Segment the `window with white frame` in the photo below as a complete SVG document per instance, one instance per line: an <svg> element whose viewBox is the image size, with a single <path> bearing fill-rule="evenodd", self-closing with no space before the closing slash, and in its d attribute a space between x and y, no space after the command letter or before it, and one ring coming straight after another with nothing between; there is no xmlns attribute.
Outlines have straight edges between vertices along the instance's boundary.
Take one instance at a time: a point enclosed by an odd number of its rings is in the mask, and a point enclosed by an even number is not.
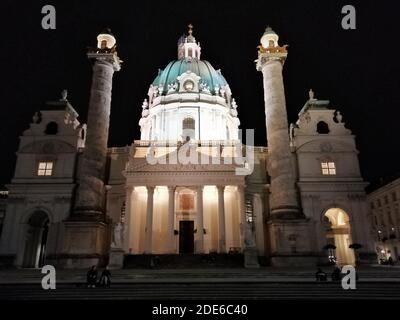
<svg viewBox="0 0 400 320"><path fill-rule="evenodd" d="M321 162L321 166L322 174L325 175L336 175L336 167L334 162L330 161L325 161L327 162Z"/></svg>
<svg viewBox="0 0 400 320"><path fill-rule="evenodd" d="M37 175L40 176L51 176L53 171L53 162L51 161L42 161L44 162L39 162L38 167Z"/></svg>

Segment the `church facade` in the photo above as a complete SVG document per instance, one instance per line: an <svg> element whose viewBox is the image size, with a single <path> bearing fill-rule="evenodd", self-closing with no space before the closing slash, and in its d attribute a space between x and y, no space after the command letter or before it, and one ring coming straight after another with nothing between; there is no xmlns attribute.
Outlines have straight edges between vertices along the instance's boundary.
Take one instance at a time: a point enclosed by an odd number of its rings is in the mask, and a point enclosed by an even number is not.
<svg viewBox="0 0 400 320"><path fill-rule="evenodd" d="M329 107L329 101L316 99L312 90L295 124L288 125L283 84L282 71L287 54L286 46L278 45L278 35L268 27L261 39L256 67L263 75L268 147L251 145L252 132L241 133L239 117L241 111L223 74L202 57L201 48L190 27L187 35L179 38L176 59L170 62L155 78L142 105L142 116L139 122L141 137L125 147L107 147L113 73L120 70L121 62L115 49L116 38L108 31L99 34L97 48L89 50L88 57L94 66L87 125L80 122L64 91L60 100L46 103L46 107L36 113L30 126L21 136L14 177L8 187L9 193L0 244L0 263L23 267L38 267L44 264L52 264L64 267L87 267L94 264L107 264L120 269L128 257L161 255L243 255L245 267L259 267L260 262L276 266L298 265L371 263L376 261L364 188L366 184L361 177L354 135L345 126L340 111ZM240 139L246 133L246 146Z"/></svg>

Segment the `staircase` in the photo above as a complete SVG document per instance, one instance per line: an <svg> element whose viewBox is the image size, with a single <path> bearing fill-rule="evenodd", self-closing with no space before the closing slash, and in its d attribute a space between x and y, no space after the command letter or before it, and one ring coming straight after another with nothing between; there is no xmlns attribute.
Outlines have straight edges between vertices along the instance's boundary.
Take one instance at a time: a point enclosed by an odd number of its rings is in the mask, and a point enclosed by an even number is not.
<svg viewBox="0 0 400 320"><path fill-rule="evenodd" d="M150 255L126 255L124 261L124 269L141 269L146 268L169 269L181 269L194 268L198 269L215 268L243 268L244 262L243 254L220 254L216 253L214 254L172 254Z"/></svg>
<svg viewBox="0 0 400 320"><path fill-rule="evenodd" d="M56 290L42 290L39 285L6 285L0 287L0 300L35 300L48 299L99 300L108 299L119 300L123 299L142 300L148 299L169 300L213 300L217 299L234 300L242 299L249 300L259 300L263 299L274 300L348 300L357 299L400 300L400 288L399 283L359 283L356 290L343 290L339 283L291 282L238 283L227 282L201 283L158 283L144 283L114 284L109 288L89 288L68 284L62 284L57 286Z"/></svg>
<svg viewBox="0 0 400 320"><path fill-rule="evenodd" d="M315 270L311 268L275 268L271 267L256 269L232 268L201 268L180 269L132 269L112 270L112 286L108 288L85 288L86 270L57 270L57 278L56 290L42 290L41 285L42 275L39 269L4 270L0 271L0 300L51 299L71 299L78 300L99 299L136 300L151 299L174 300L208 300L221 299L234 300L238 299L253 300L267 299L272 300L351 300L355 299L400 300L400 268L390 268L374 267L362 268L358 270L359 279L356 290L343 290L340 283L331 282L321 283L315 282ZM329 273L330 268L323 270Z"/></svg>

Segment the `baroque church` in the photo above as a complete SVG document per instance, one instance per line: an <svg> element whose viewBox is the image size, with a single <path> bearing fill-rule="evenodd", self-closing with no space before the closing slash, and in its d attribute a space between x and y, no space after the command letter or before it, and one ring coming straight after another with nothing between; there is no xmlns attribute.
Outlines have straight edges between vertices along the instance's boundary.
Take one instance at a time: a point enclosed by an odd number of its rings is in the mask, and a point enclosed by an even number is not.
<svg viewBox="0 0 400 320"><path fill-rule="evenodd" d="M137 120L141 131L140 140L135 140L125 147L107 147L113 73L121 70L121 63L116 50L116 39L108 29L97 36L97 48L90 49L87 54L93 69L87 124L79 123L77 112L67 99L67 91L63 92L60 100L48 102L44 108L36 112L28 129L21 134L14 177L8 186L9 194L0 245L0 264L21 267L38 267L47 264L68 268L108 265L113 268L122 268L144 257L156 257L161 261L166 257L205 257L211 255L226 262L231 257L239 257L245 267L256 268L261 265L284 266L314 266L319 264L336 263L340 265L360 263L368 264L376 261L369 221L370 217L364 189L366 185L360 173L355 137L345 126L341 112L329 106L329 101L316 99L312 89L294 124L288 124L282 72L288 54L286 46L279 46L278 36L269 26L261 37L255 71L260 71L263 79L267 138L267 147L251 145L255 134L252 130L240 131L240 111L225 77L202 57L202 49L189 24L188 34L178 39L177 56L155 78L142 105L142 118ZM246 144L241 143L246 134Z"/></svg>

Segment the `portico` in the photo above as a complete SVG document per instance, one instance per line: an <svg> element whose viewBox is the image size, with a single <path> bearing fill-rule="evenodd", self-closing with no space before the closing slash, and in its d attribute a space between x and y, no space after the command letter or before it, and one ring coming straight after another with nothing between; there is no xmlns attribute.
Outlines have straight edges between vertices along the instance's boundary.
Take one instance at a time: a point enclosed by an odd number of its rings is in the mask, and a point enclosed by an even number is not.
<svg viewBox="0 0 400 320"><path fill-rule="evenodd" d="M236 175L235 170L236 166L223 164L215 165L191 165L190 172L186 165L174 165L174 171L170 170L170 164L144 165L138 158L131 158L125 173L127 183L126 187L127 193L125 216L128 233L125 237L124 251L131 254L164 254L193 253L198 254L214 252L225 253L231 248L242 248L241 224L245 216L244 176Z"/></svg>

